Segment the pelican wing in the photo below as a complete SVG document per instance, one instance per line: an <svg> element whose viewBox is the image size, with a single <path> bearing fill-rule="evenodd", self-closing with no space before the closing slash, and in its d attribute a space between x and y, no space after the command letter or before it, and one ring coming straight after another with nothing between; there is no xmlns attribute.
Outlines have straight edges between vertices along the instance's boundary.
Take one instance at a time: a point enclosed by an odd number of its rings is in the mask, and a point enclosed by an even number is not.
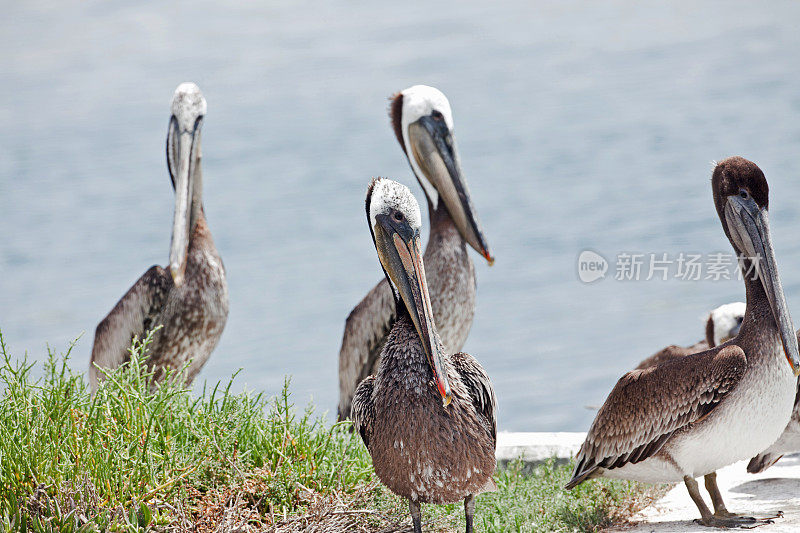
<svg viewBox="0 0 800 533"><path fill-rule="evenodd" d="M359 432L365 445L368 449L373 426L374 416L374 405L372 396L374 385L374 376L369 376L361 382L356 390L352 400L352 411L350 414L355 430Z"/></svg>
<svg viewBox="0 0 800 533"><path fill-rule="evenodd" d="M351 404L355 390L361 381L372 373L377 366L381 351L395 319L395 304L392 292L387 280L383 278L351 312L346 321L339 357L339 403L337 413L340 420L348 417L351 410Z"/></svg>
<svg viewBox="0 0 800 533"><path fill-rule="evenodd" d="M743 350L734 344L673 360L648 369L631 371L620 379L599 411L576 458L577 463L571 480L565 487L571 489L592 476L600 469L611 469L642 461L657 453L675 431L708 415L738 383L745 371L747 363Z"/></svg>
<svg viewBox="0 0 800 533"><path fill-rule="evenodd" d="M143 338L149 330L159 325L154 323L163 307L173 282L168 271L159 266L153 266L143 276L139 278L102 321L97 325L90 363L90 381L93 389L96 389L98 380L98 366L102 368L115 368L128 360L132 339L136 336Z"/></svg>
<svg viewBox="0 0 800 533"><path fill-rule="evenodd" d="M496 398L490 378L477 360L472 356L466 353L461 352L453 355L451 359L456 371L465 385L477 412L484 416L489 425L492 439L496 447L497 424L496 419Z"/></svg>
<svg viewBox="0 0 800 533"><path fill-rule="evenodd" d="M661 364L667 361L708 350L710 348L708 342L704 340L688 347L672 345L666 347L644 360L640 362L636 369L644 369Z"/></svg>

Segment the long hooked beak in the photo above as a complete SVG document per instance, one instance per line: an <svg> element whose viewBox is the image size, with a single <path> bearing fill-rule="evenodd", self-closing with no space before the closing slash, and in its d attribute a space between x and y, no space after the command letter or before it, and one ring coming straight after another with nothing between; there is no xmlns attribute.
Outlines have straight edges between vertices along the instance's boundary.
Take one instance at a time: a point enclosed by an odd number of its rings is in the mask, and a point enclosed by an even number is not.
<svg viewBox="0 0 800 533"><path fill-rule="evenodd" d="M426 280L422 255L419 232L415 232L406 224L393 222L388 216L381 214L376 217L375 238L379 257L387 273L400 294L421 340L429 363L432 369L436 386L443 399L444 407L452 401L452 393L445 368L443 349L440 342L437 342L435 325Z"/></svg>
<svg viewBox="0 0 800 533"><path fill-rule="evenodd" d="M754 263L755 274L751 272L747 275L757 275L768 298L772 313L780 334L785 355L795 375L800 374L800 352L795 331L782 288L770 236L767 209L759 207L751 197L744 199L738 196L730 196L725 206L725 216L732 237L742 253Z"/></svg>
<svg viewBox="0 0 800 533"><path fill-rule="evenodd" d="M199 135L199 124L191 131L180 131L174 116L171 122L168 143L168 159L175 189L175 207L169 259L170 272L176 286L183 284L188 250L191 218L191 203L193 194L196 146Z"/></svg>
<svg viewBox="0 0 800 533"><path fill-rule="evenodd" d="M425 116L410 125L408 133L413 154L422 170L430 180L440 195L464 239L492 265L494 260L485 237L460 166L460 160L452 133L443 119L438 120L430 116Z"/></svg>

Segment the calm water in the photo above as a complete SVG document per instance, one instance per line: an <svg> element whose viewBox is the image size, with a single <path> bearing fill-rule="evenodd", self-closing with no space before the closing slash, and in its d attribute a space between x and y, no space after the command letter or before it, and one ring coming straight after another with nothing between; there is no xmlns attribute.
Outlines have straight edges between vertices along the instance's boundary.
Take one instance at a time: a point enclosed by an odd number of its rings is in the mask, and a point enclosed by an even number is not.
<svg viewBox="0 0 800 533"><path fill-rule="evenodd" d="M577 280L576 256L587 247L611 258L619 252L663 253L729 251L710 199L711 160L738 153L757 161L770 179L772 232L788 301L800 322L800 206L800 30L800 3L776 2L763 9L750 2L700 2L653 6L632 2L514 2L489 10L483 1L434 6L427 2L386 3L351 1L223 4L219 2L83 2L11 2L0 21L0 328L14 353L41 357L47 343L60 349L84 331L73 355L76 367L87 366L95 325L149 265L167 261L173 200L164 158L169 99L179 81L197 81L210 105L203 131L205 211L228 272L231 309L227 330L199 380L218 381L243 367L237 386L275 392L290 373L297 401L335 410L338 350L345 316L381 275L363 213L365 187L371 175L393 176L423 198L388 125L386 96L415 82L439 86L452 102L464 170L497 262L491 269L477 259L478 307L467 350L478 357L492 376L500 403L500 427L511 430L583 430L594 414L583 406L600 403L618 377L643 357L669 343L692 343L702 336L701 315L715 305L744 297L740 281L601 281L588 286Z"/></svg>

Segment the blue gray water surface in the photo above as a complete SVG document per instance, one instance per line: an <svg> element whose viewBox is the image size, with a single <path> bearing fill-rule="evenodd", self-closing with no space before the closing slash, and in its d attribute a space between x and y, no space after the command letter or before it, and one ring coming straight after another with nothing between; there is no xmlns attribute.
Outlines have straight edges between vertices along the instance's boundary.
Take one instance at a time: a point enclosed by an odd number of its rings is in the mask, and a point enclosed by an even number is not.
<svg viewBox="0 0 800 533"><path fill-rule="evenodd" d="M617 378L644 356L670 343L691 343L702 337L702 313L719 304L744 297L740 281L614 281L613 257L620 252L662 253L730 251L712 205L709 179L713 160L738 153L759 162L770 182L772 232L788 302L800 321L800 34L800 3L710 2L651 3L625 2L371 2L365 1L211 2L33 1L6 3L0 25L0 325L12 352L40 359L48 343L59 350L84 331L73 353L76 368L87 366L95 325L148 266L167 261L173 198L163 156L169 101L176 84L190 79L201 85L210 106L203 130L205 210L229 275L231 313L222 341L198 380L214 383L242 367L236 387L275 393L290 374L296 401L335 410L337 356L345 316L381 275L363 212L364 191L371 175L392 176L423 198L392 133L385 111L389 94L417 82L438 86L451 98L463 167L497 262L491 269L477 255L478 307L466 350L480 358L496 385L502 430L582 430ZM606 279L587 286L577 279L576 257L588 247L613 261Z"/></svg>

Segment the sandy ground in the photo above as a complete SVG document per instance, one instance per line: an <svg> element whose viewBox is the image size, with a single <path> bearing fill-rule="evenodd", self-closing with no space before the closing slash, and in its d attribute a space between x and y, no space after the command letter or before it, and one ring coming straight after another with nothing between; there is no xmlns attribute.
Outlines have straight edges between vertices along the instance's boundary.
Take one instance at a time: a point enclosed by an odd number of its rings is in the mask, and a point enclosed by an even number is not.
<svg viewBox="0 0 800 533"><path fill-rule="evenodd" d="M800 453L784 458L761 474L753 475L746 472L747 461L734 464L718 471L718 483L729 511L756 516L767 516L781 511L785 514L772 523L756 528L760 532L800 532ZM612 530L638 533L701 532L707 533L714 530L695 523L694 519L700 516L683 483L675 487L660 500L634 517L635 526ZM701 492L710 508L710 499L703 487ZM698 481L702 488L702 478Z"/></svg>

